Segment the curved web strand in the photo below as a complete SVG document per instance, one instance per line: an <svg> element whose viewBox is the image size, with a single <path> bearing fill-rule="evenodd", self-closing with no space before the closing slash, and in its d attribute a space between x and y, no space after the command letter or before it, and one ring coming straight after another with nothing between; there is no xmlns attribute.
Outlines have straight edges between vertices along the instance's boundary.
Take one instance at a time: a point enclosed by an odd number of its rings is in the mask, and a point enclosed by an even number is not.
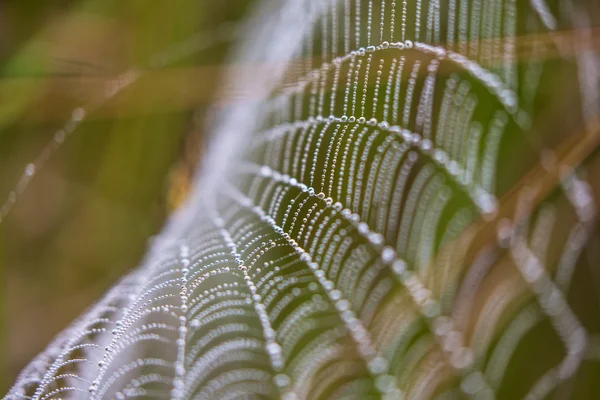
<svg viewBox="0 0 600 400"><path fill-rule="evenodd" d="M5 219L37 173L44 167L63 144L85 121L87 117L109 102L127 88L133 85L147 73L147 69L161 69L167 67L181 59L202 51L218 42L225 42L233 40L238 34L238 30L229 27L209 33L200 32L173 46L165 51L154 54L145 65L130 68L105 82L102 93L98 94L92 101L74 108L71 112L71 115L53 135L52 140L46 144L36 159L26 165L17 183L0 205L0 224Z"/></svg>

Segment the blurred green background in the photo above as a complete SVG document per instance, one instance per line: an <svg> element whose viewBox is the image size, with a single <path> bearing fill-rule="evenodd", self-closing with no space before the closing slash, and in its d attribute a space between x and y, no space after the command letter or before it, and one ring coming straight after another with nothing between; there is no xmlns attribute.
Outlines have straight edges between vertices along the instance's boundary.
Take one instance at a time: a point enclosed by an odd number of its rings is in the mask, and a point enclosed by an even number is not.
<svg viewBox="0 0 600 400"><path fill-rule="evenodd" d="M204 1L176 0L161 2L138 0L55 0L51 2L32 0L0 1L0 182L0 203L5 201L18 182L26 165L36 160L70 116L73 109L100 102L102 106L87 115L85 120L36 174L8 216L0 225L0 269L2 288L0 299L0 392L5 392L19 371L63 328L96 300L127 271L136 266L144 252L149 238L158 231L166 218L184 198L191 174L203 146L203 133L215 112L214 100L230 45L235 37L235 25L253 3L247 0ZM104 102L106 88L133 65L141 69L141 77L113 98ZM155 68L157 62L165 65Z"/></svg>

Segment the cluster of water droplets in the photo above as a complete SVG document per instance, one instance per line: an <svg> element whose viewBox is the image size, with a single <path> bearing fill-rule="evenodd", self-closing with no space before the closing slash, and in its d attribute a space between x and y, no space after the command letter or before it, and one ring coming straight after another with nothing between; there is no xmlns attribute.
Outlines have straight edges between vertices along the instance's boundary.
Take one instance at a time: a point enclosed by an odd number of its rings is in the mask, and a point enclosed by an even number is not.
<svg viewBox="0 0 600 400"><path fill-rule="evenodd" d="M563 148L534 129L540 117L539 99L562 91L548 79L557 68L573 80L583 70L553 29L579 29L585 10L568 1L552 7L542 0L519 4L514 0L452 0L292 1L276 19L291 15L309 26L286 28L285 24L245 46L262 50L288 48L285 67L271 79L269 96L259 104L241 105L229 116L237 131L215 139L222 146L238 149L225 156L227 174L204 188L210 167L200 174L195 192L152 245L145 262L64 333L25 369L6 398L186 398L229 399L244 397L295 399L364 398L543 398L552 393L569 393L583 366L599 362L597 319L586 317L586 308L571 302L575 274L594 262L584 251L598 245L595 227L598 186L586 178L595 161L586 145ZM570 108L573 129L592 126L588 110L600 87L577 90L582 106ZM555 345L532 373L522 373L522 355L539 358L539 348L522 346L541 335ZM596 133L586 131L575 138L586 144L595 142ZM560 132L562 141L570 141L572 132ZM553 64L543 57L559 54ZM585 294L595 299L597 286Z"/></svg>

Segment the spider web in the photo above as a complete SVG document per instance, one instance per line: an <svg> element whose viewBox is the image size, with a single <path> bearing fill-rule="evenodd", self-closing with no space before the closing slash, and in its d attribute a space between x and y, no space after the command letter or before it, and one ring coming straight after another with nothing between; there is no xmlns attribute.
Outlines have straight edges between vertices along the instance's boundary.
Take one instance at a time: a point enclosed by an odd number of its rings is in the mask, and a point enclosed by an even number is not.
<svg viewBox="0 0 600 400"><path fill-rule="evenodd" d="M593 373L599 362L598 319L596 201L600 187L591 174L599 167L597 158L600 64L593 37L599 7L589 2L532 0L364 1L290 1L266 20L261 12L238 52L240 61L267 64L269 73L230 77L231 84L257 96L223 115L210 156L199 173L194 194L151 247L144 262L62 334L24 370L6 398L207 398L232 399L237 397L299 399L334 398L501 398L592 397Z"/></svg>

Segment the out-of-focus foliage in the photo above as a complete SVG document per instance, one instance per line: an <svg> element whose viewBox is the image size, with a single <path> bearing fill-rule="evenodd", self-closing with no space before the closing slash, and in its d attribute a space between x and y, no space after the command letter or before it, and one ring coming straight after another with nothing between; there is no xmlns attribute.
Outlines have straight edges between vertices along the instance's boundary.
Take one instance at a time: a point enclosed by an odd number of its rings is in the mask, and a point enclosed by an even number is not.
<svg viewBox="0 0 600 400"><path fill-rule="evenodd" d="M25 166L43 156L54 137L76 108L91 109L85 120L36 174L8 217L0 225L1 322L0 337L0 391L4 391L17 372L60 329L84 309L140 258L150 236L157 231L165 217L185 196L187 184L201 147L203 125L212 112L208 108L220 78L231 35L218 34L224 39L214 41L215 31L229 21L235 23L251 2L237 1L222 2L182 0L163 2L103 0L58 1L44 2L25 0L0 2L0 201L4 201L17 184ZM133 68L141 71L136 81L116 96L106 100L107 88Z"/></svg>

